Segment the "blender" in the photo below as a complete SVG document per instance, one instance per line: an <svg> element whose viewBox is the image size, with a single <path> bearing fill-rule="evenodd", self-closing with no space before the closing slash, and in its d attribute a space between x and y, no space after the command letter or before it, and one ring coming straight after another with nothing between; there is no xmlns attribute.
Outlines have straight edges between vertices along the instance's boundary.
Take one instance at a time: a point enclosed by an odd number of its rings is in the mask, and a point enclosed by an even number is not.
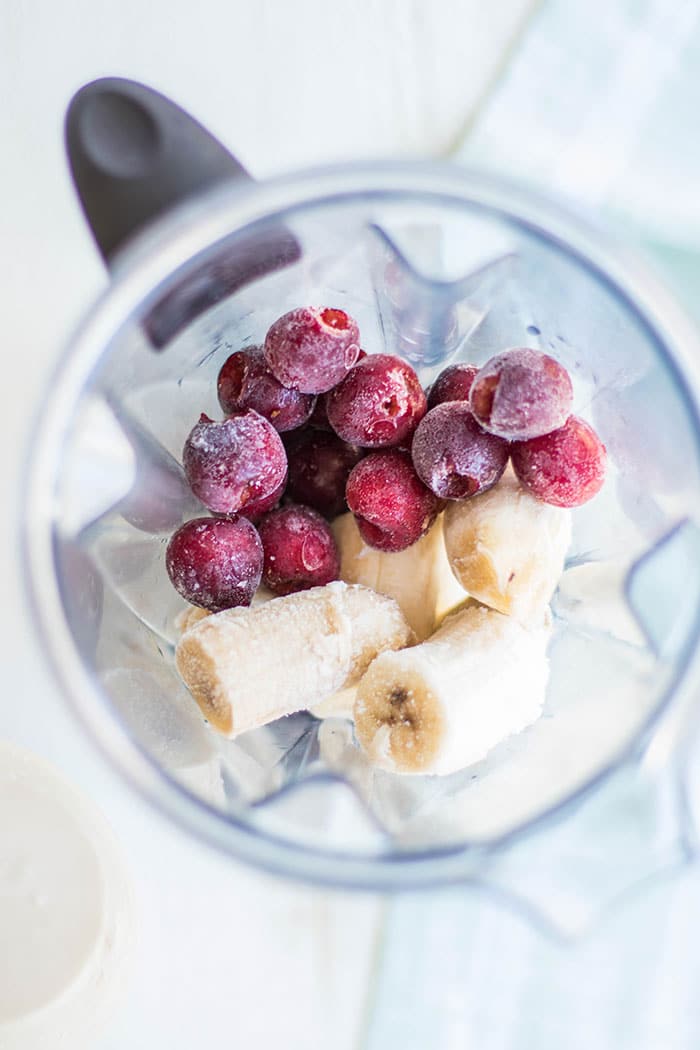
<svg viewBox="0 0 700 1050"><path fill-rule="evenodd" d="M696 335L655 281L590 225L505 179L423 163L347 166L257 184L199 124L163 96L132 82L110 78L83 87L71 104L66 125L69 159L82 207L110 272L110 285L72 338L41 413L30 464L24 548L34 616L61 687L103 753L141 794L198 839L280 875L336 886L391 890L451 884L477 885L516 902L551 929L574 933L611 900L649 876L693 858L695 837L684 788L683 745L692 728L700 623L700 437ZM230 741L218 738L203 722L173 665L178 618L185 606L166 578L164 551L174 528L202 512L181 471L181 446L201 411L216 417L216 375L229 353L261 340L273 320L295 306L319 303L344 309L358 320L365 350L397 354L409 360L425 385L453 361L481 363L508 346L529 346L554 355L573 376L576 412L591 418L608 450L610 469L602 494L574 515L574 539L552 609L551 675L544 715L532 727L498 745L484 760L448 777L402 777L371 768L354 744L351 723L299 713Z"/></svg>

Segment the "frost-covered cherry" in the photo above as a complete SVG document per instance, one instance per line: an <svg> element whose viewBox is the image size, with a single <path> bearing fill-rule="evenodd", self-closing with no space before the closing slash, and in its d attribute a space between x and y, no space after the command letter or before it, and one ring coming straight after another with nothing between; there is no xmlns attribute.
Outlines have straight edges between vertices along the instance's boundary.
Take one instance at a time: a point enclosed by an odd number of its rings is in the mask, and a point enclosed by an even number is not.
<svg viewBox="0 0 700 1050"><path fill-rule="evenodd" d="M347 503L354 515L360 532L365 542L370 546L383 551L400 551L410 546L426 533L433 523L441 507L441 502L423 483L417 475L408 453L394 449L368 454L354 467L348 479L346 490Z"/></svg>
<svg viewBox="0 0 700 1050"><path fill-rule="evenodd" d="M480 369L473 381L470 393L470 405L478 422L488 431L509 440L529 440L561 427L571 413L573 394L571 381L566 369L553 358L537 350L526 348L515 348L495 356Z"/></svg>
<svg viewBox="0 0 700 1050"><path fill-rule="evenodd" d="M463 363L456 363L445 368L437 377L427 390L428 408L430 409L441 403L449 401L468 401L471 388L473 381L479 370L477 366Z"/></svg>
<svg viewBox="0 0 700 1050"><path fill-rule="evenodd" d="M427 400L419 380L413 368L399 357L386 354L375 354L367 357L357 364L348 374L326 397L326 409L329 422L337 434L348 443L369 448L377 448L397 446L407 443L427 408Z"/></svg>
<svg viewBox="0 0 700 1050"><path fill-rule="evenodd" d="M437 497L453 500L468 498L493 486L504 472L509 457L509 442L483 430L474 417L466 401L447 401L430 410L420 423L414 436L411 451L414 466L419 477Z"/></svg>
<svg viewBox="0 0 700 1050"><path fill-rule="evenodd" d="M542 436L512 445L511 457L515 473L526 488L539 500L562 507L577 507L594 497L603 485L606 466L606 449L591 426L577 416L571 416L563 427Z"/></svg>
<svg viewBox="0 0 700 1050"><path fill-rule="evenodd" d="M339 553L329 525L319 513L311 508L295 504L289 504L270 513L262 521L259 528L264 553L263 582L275 595L284 595L311 587L324 585L338 578L340 566Z"/></svg>
<svg viewBox="0 0 700 1050"><path fill-rule="evenodd" d="M261 346L252 346L229 355L218 374L217 385L218 400L224 413L228 415L251 408L269 420L278 432L285 432L301 426L310 418L315 406L315 397L283 386L276 378L266 363Z"/></svg>
<svg viewBox="0 0 700 1050"><path fill-rule="evenodd" d="M277 379L285 386L310 394L323 393L336 385L356 362L360 353L359 330L356 322L342 309L304 307L290 311L275 321L268 331L264 343L265 359Z"/></svg>
<svg viewBox="0 0 700 1050"><path fill-rule="evenodd" d="M270 422L253 410L248 410L216 423L203 414L188 436L183 451L183 467L192 491L210 510L227 514L246 513L259 514L266 503L273 506L286 479L287 461L285 450L279 435Z"/></svg>
<svg viewBox="0 0 700 1050"><path fill-rule="evenodd" d="M343 512L345 508L345 487L350 471L362 457L362 451L344 442L336 434L308 428L288 450L289 468L288 495L296 502L313 507L325 516L331 518Z"/></svg>
<svg viewBox="0 0 700 1050"><path fill-rule="evenodd" d="M260 583L263 566L263 548L256 529L246 518L231 519L199 518L188 521L173 534L166 549L166 568L170 579L177 591L189 602L213 612L218 612L228 608L249 605Z"/></svg>

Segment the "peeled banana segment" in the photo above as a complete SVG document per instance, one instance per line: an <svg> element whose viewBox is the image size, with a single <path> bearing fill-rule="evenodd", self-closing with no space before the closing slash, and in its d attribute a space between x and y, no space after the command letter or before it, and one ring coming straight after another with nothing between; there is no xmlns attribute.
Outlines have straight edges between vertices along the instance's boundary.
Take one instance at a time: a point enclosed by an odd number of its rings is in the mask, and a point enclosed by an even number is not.
<svg viewBox="0 0 700 1050"><path fill-rule="evenodd" d="M195 606L188 606L175 616L175 627L179 634L183 634L203 619L211 615L208 610Z"/></svg>
<svg viewBox="0 0 700 1050"><path fill-rule="evenodd" d="M375 659L359 684L354 710L356 733L359 743L372 761L388 771L407 774L449 774L481 759L504 738L527 727L539 717L544 702L549 670L546 649L550 631L545 624L529 630L516 620L474 602L448 617L440 629L427 641L399 652L384 652Z"/></svg>
<svg viewBox="0 0 700 1050"><path fill-rule="evenodd" d="M444 536L444 514L440 514L432 529L439 533L440 540L435 565L436 587L436 597L434 629L439 628L446 616L463 605L470 597L452 571L447 554Z"/></svg>
<svg viewBox="0 0 700 1050"><path fill-rule="evenodd" d="M316 717L322 719L352 719L357 690L357 685L353 684L337 691L317 704L310 707L310 712Z"/></svg>
<svg viewBox="0 0 700 1050"><path fill-rule="evenodd" d="M179 635L183 634L201 620L208 616L212 615L209 610L196 606L190 605L176 615L174 622L175 627ZM272 592L262 584L258 588L252 600L251 607L254 608L271 600L276 596Z"/></svg>
<svg viewBox="0 0 700 1050"><path fill-rule="evenodd" d="M429 637L448 610L463 602L467 596L451 571L445 550L441 520L436 521L428 533L407 549L399 552L381 552L366 545L360 534L352 514L348 513L336 519L332 525L340 555L340 577L344 581L363 585L394 599L398 604L417 639L421 641Z"/></svg>
<svg viewBox="0 0 700 1050"><path fill-rule="evenodd" d="M450 504L444 514L444 534L447 556L455 577L469 594L480 602L527 625L539 623L563 572L565 555L571 541L571 511L539 502L522 487L510 470L494 488L483 494L464 501Z"/></svg>
<svg viewBox="0 0 700 1050"><path fill-rule="evenodd" d="M338 582L282 597L255 607L232 609L201 618L182 635L176 649L176 666L206 719L227 738L319 703L358 680L376 656L388 648L402 648L414 639L397 603L364 587Z"/></svg>

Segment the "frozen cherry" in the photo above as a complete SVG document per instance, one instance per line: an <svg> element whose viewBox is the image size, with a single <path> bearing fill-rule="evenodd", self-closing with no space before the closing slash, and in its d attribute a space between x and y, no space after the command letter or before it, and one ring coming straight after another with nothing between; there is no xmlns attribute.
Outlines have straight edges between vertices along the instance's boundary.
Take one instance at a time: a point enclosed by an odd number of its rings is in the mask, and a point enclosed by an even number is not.
<svg viewBox="0 0 700 1050"><path fill-rule="evenodd" d="M236 513L260 513L279 499L280 489L286 479L287 461L284 447L276 429L263 417L252 409L232 416L221 422L215 422L203 415L188 436L183 451L183 467L192 491L210 510L227 514Z"/></svg>
<svg viewBox="0 0 700 1050"><path fill-rule="evenodd" d="M415 469L422 481L440 498L454 500L468 498L493 486L504 472L509 457L509 445L507 441L483 430L476 421L466 401L450 401L439 405L429 411L419 425L414 436L411 452Z"/></svg>
<svg viewBox="0 0 700 1050"><path fill-rule="evenodd" d="M283 595L315 586L324 585L338 578L340 565L338 550L333 535L327 522L316 510L296 504L290 504L268 514L260 524L260 533L264 554L263 581L274 594Z"/></svg>
<svg viewBox="0 0 700 1050"><path fill-rule="evenodd" d="M571 380L565 368L551 357L536 350L524 348L509 350L494 357L481 368L474 379L470 394L471 408L478 421L486 430L509 440L527 440L545 434L562 426L570 414L573 396Z"/></svg>
<svg viewBox="0 0 700 1050"><path fill-rule="evenodd" d="M363 455L360 450L344 442L334 434L310 429L303 433L293 447L288 449L289 467L288 495L295 501L312 507L331 519L345 510L345 486L350 472Z"/></svg>
<svg viewBox="0 0 700 1050"><path fill-rule="evenodd" d="M450 401L468 401L472 383L479 370L476 366L459 363L446 367L431 385L427 392L428 408L432 409L439 404Z"/></svg>
<svg viewBox="0 0 700 1050"><path fill-rule="evenodd" d="M328 419L326 405L326 395L322 394L317 397L315 406L308 421L310 426L319 429L327 431L333 431Z"/></svg>
<svg viewBox="0 0 700 1050"><path fill-rule="evenodd" d="M166 549L166 568L171 581L178 592L189 602L213 612L233 607L249 605L259 585L263 568L263 548L256 529L246 518L235 519L199 518L188 521L173 534Z"/></svg>
<svg viewBox="0 0 700 1050"><path fill-rule="evenodd" d="M328 419L327 410L327 394L322 394L317 397L315 406L308 421L310 426L327 431L332 431L333 429ZM358 363L369 355L361 349L357 358Z"/></svg>
<svg viewBox="0 0 700 1050"><path fill-rule="evenodd" d="M291 453L296 446L307 435L311 429L310 425L308 424L303 427L280 434L288 459Z"/></svg>
<svg viewBox="0 0 700 1050"><path fill-rule="evenodd" d="M218 375L217 388L219 402L224 413L228 415L246 409L253 409L270 421L278 432L291 430L304 424L309 418L315 406L315 396L284 387L276 378L266 363L261 346L254 346L234 353L227 358Z"/></svg>
<svg viewBox="0 0 700 1050"><path fill-rule="evenodd" d="M417 375L411 366L400 358L392 355L376 354L363 359L326 398L326 408L329 421L338 435L348 443L370 448L397 446L407 443L427 408L426 397Z"/></svg>
<svg viewBox="0 0 700 1050"><path fill-rule="evenodd" d="M299 308L289 312L274 322L267 333L264 344L264 356L273 373L283 385L308 394L324 393L336 385L356 362L360 353L358 325L344 310L325 308Z"/></svg>
<svg viewBox="0 0 700 1050"><path fill-rule="evenodd" d="M370 453L354 467L349 477L346 489L348 506L355 516L359 530L365 542L370 546L383 551L400 551L412 545L430 528L440 509L440 501L421 481L414 470L409 453L395 450Z"/></svg>
<svg viewBox="0 0 700 1050"><path fill-rule="evenodd" d="M252 499L246 503L239 513L255 524L259 521L262 516L266 513L277 507L286 489L287 481L286 475L280 485L267 496ZM239 515L234 514L226 514L221 512L213 511L216 516L234 518Z"/></svg>
<svg viewBox="0 0 700 1050"><path fill-rule="evenodd" d="M576 507L586 502L598 493L603 484L606 466L606 449L590 425L578 417L571 416L562 428L525 442L514 443L511 449L511 458L516 475L529 491L540 500L561 507Z"/></svg>

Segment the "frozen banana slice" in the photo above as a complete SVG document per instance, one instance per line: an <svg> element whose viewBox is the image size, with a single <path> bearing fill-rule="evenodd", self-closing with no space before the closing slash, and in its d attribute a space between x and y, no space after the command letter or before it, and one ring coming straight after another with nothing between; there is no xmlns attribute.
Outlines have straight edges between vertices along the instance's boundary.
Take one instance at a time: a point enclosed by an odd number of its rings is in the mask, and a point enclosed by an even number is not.
<svg viewBox="0 0 700 1050"><path fill-rule="evenodd" d="M316 717L321 719L336 718L352 719L357 690L357 685L353 684L338 691L310 708L311 713Z"/></svg>
<svg viewBox="0 0 700 1050"><path fill-rule="evenodd" d="M191 605L184 609L176 616L174 621L175 627L179 634L183 634L201 620L208 616L212 615L209 610L196 606ZM251 607L254 608L271 600L276 596L262 584L257 590L252 600Z"/></svg>
<svg viewBox="0 0 700 1050"><path fill-rule="evenodd" d="M448 614L464 604L470 597L453 573L447 555L444 537L444 514L440 514L433 528L440 532L440 541L435 562L436 588L435 629L440 625Z"/></svg>
<svg viewBox="0 0 700 1050"><path fill-rule="evenodd" d="M447 614L468 598L452 572L445 552L441 515L428 534L407 550L395 553L380 552L366 545L360 535L352 514L346 514L334 521L332 526L341 556L341 576L346 582L362 584L397 601L416 637L420 641L429 636ZM310 709L317 718L352 718L357 685L341 690Z"/></svg>
<svg viewBox="0 0 700 1050"><path fill-rule="evenodd" d="M383 552L366 545L359 532L353 514L347 513L336 519L332 525L341 558L340 576L344 581L365 586L396 601L418 640L428 637L434 628L437 584L434 568L437 553L442 541L439 531L434 528L410 547L400 552Z"/></svg>
<svg viewBox="0 0 700 1050"><path fill-rule="evenodd" d="M363 541L352 514L348 513L334 520L332 527L341 557L340 577L347 582L361 584L397 601L409 625L420 642L429 636L446 610L464 600L466 596L451 573L446 557L441 524L437 521L429 532L410 547L400 552L384 552L371 548Z"/></svg>
<svg viewBox="0 0 700 1050"><path fill-rule="evenodd" d="M470 595L491 608L515 617L524 624L538 624L562 574L565 555L571 540L571 511L540 502L528 493L509 470L494 488L471 499L450 504L444 515L444 533L447 556L455 576Z"/></svg>
<svg viewBox="0 0 700 1050"><path fill-rule="evenodd" d="M409 774L449 774L481 759L501 740L533 723L541 713L548 676L547 643L550 631L544 626L529 631L516 620L474 602L448 617L440 629L426 642L400 652L384 652L374 661L359 684L354 712L356 735L363 749L378 766L393 772Z"/></svg>
<svg viewBox="0 0 700 1050"><path fill-rule="evenodd" d="M174 622L177 630L180 634L184 634L188 630L203 619L212 614L208 610L195 606L189 606L181 611L175 618Z"/></svg>
<svg viewBox="0 0 700 1050"><path fill-rule="evenodd" d="M225 736L230 737L318 703L359 678L377 654L389 648L400 648L412 640L411 632L396 602L363 587L337 582L283 597L249 609L231 609L203 618L183 634L176 649L176 666L207 720Z"/></svg>

